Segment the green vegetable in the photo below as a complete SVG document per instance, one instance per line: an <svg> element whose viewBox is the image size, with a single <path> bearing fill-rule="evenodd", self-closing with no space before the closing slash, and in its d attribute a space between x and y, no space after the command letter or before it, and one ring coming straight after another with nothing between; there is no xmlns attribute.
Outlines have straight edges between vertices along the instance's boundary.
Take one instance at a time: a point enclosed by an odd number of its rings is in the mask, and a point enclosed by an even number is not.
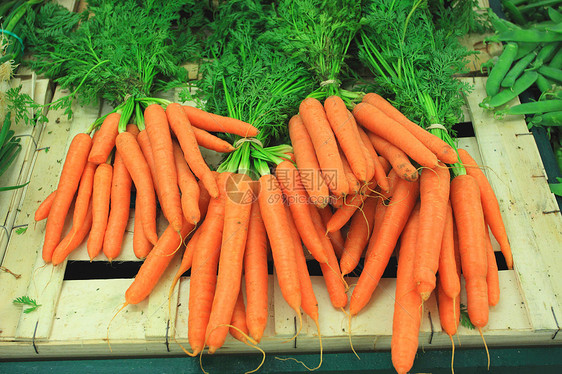
<svg viewBox="0 0 562 374"><path fill-rule="evenodd" d="M551 91L554 86L554 84L552 81L545 77L541 74L539 74L536 81L536 84L540 91L543 93L550 91Z"/></svg>
<svg viewBox="0 0 562 374"><path fill-rule="evenodd" d="M106 0L88 1L88 7L83 13L74 13L52 2L45 3L37 13L29 14L26 20L25 33L29 41L31 53L36 57L30 64L34 70L52 79L63 88L69 89L71 93L52 104L51 108L64 108L67 115L72 115L71 105L76 96L81 104L95 103L102 98L117 108L130 97L149 97L160 91L164 91L177 86L185 85L188 79L187 70L181 66L184 62L198 60L201 56L202 47L200 37L192 32L192 27L204 25L202 3L194 0L177 0L167 1L165 6L150 0L126 0L117 2ZM99 121L92 126L100 125Z"/></svg>
<svg viewBox="0 0 562 374"><path fill-rule="evenodd" d="M536 60L532 64L532 70L535 70L541 67L546 62L550 61L559 49L560 42L555 42L551 43L548 43L541 47L541 48L537 55Z"/></svg>
<svg viewBox="0 0 562 374"><path fill-rule="evenodd" d="M515 43L510 42L506 44L502 53L499 57L498 60L490 72L486 82L486 94L491 97L496 95L500 90L500 86L502 81L508 72L511 66L515 59L517 53L518 45Z"/></svg>
<svg viewBox="0 0 562 374"><path fill-rule="evenodd" d="M551 192L555 194L555 195L562 196L562 178L557 177L559 178L557 178L558 183L549 183L549 185Z"/></svg>
<svg viewBox="0 0 562 374"><path fill-rule="evenodd" d="M543 76L553 79L559 82L562 82L562 69L557 69L546 65L542 65L538 70Z"/></svg>
<svg viewBox="0 0 562 374"><path fill-rule="evenodd" d="M512 115L535 114L548 112L553 111L558 111L562 110L562 100L559 99L555 100L547 100L531 102L519 104L511 107L506 111L506 114Z"/></svg>
<svg viewBox="0 0 562 374"><path fill-rule="evenodd" d="M516 80L524 71L535 58L537 56L536 52L531 52L524 57L517 61L509 70L501 82L501 87L506 88L511 88L514 84Z"/></svg>
<svg viewBox="0 0 562 374"><path fill-rule="evenodd" d="M26 308L22 311L26 314L35 311L39 306L40 308L41 304L37 304L36 300L30 298L30 297L26 296L22 296L13 300L13 304L17 305L28 306L28 308Z"/></svg>
<svg viewBox="0 0 562 374"><path fill-rule="evenodd" d="M535 115L529 122L529 127L536 126L562 126L562 111L551 111L553 112L544 113L539 115Z"/></svg>
<svg viewBox="0 0 562 374"><path fill-rule="evenodd" d="M513 89L505 89L501 91L497 94L491 97L487 97L480 105L481 107L489 109L493 109L506 104L510 101L514 99L520 94L532 86L537 79L538 73L534 71L526 71L521 77L517 79L512 88Z"/></svg>

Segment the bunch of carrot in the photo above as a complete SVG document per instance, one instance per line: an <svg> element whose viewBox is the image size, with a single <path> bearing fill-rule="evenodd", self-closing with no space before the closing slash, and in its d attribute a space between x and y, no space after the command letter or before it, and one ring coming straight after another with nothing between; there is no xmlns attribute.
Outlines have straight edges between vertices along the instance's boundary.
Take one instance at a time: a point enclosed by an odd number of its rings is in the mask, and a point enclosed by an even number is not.
<svg viewBox="0 0 562 374"><path fill-rule="evenodd" d="M369 93L350 112L340 98L328 97L323 104L309 97L301 103L298 115L292 118L289 125L296 163L301 175L309 175L302 183L312 202L330 215L326 222L326 235L342 238L340 230L346 225L348 232L339 255L339 268L343 275L351 273L357 266L366 248L364 265L349 302L349 314L354 317L368 304L400 239L395 311L393 327L392 356L397 372L407 372L411 367L417 350L422 304L436 289L443 328L451 336L455 334L460 318L460 273L466 280L468 314L473 325L480 329L487 324L489 306L496 305L499 299L498 270L488 232L489 228L500 245L508 267L513 266L510 248L496 197L484 174L465 149L457 149L409 120L380 95ZM335 210L325 206L329 202Z"/></svg>
<svg viewBox="0 0 562 374"><path fill-rule="evenodd" d="M228 143L208 131L230 131L231 118L214 115L192 107L169 103L166 107L156 104L149 104L144 111L144 117L135 124L126 125L129 119L119 111L108 114L92 136L88 133L79 133L73 138L68 150L56 190L49 195L38 208L35 215L36 222L47 218L43 248L43 258L46 263L59 264L87 238L87 250L92 261L103 251L109 262L118 257L121 251L123 238L129 218L131 191L136 191L133 249L136 256L142 259L146 258L154 247L179 242L179 236L158 235L156 225L158 202L170 226L170 230L185 237L204 215L205 203L211 195L217 197L218 191L214 176L201 155L200 146L220 152L229 152L235 149ZM71 229L65 231L65 223L73 205ZM160 242L168 237L168 243Z"/></svg>

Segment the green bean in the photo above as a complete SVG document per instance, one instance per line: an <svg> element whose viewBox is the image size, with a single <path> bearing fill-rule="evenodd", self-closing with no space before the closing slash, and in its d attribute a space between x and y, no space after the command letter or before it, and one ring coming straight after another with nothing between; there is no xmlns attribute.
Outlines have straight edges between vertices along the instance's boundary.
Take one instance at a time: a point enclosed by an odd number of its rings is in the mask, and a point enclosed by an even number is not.
<svg viewBox="0 0 562 374"><path fill-rule="evenodd" d="M526 56L530 53L534 51L542 45L540 43L520 42L522 43L517 43L518 45L518 50L516 55L515 60L518 60Z"/></svg>
<svg viewBox="0 0 562 374"><path fill-rule="evenodd" d="M516 23L522 25L526 23L526 20L520 12L518 7L514 5L512 1L506 0L502 0L501 2L504 10L508 12L509 14L511 19Z"/></svg>
<svg viewBox="0 0 562 374"><path fill-rule="evenodd" d="M505 47L503 52L499 57L496 63L489 74L488 78L486 82L486 91L487 95L491 97L495 95L499 92L501 82L509 70L514 60L518 47L517 43L508 43Z"/></svg>
<svg viewBox="0 0 562 374"><path fill-rule="evenodd" d="M530 124L534 126L540 125L541 126L562 126L562 111L553 111L555 112L550 112L539 115L536 115L531 119Z"/></svg>
<svg viewBox="0 0 562 374"><path fill-rule="evenodd" d="M548 64L549 66L554 68L561 69L562 67L562 48L557 51L557 52L553 57Z"/></svg>
<svg viewBox="0 0 562 374"><path fill-rule="evenodd" d="M562 21L562 13L558 12L558 11L551 7L550 6L547 10L549 18L554 22L557 23L561 23Z"/></svg>
<svg viewBox="0 0 562 374"><path fill-rule="evenodd" d="M562 70L551 67L547 65L542 65L538 70L541 74L548 78L554 79L555 80L559 82L562 82Z"/></svg>
<svg viewBox="0 0 562 374"><path fill-rule="evenodd" d="M511 115L517 115L538 114L547 112L558 111L562 111L562 100L545 100L541 101L529 102L516 105L509 108L505 113Z"/></svg>
<svg viewBox="0 0 562 374"><path fill-rule="evenodd" d="M522 29L518 30L509 30L501 32L485 40L501 42L499 41L512 42L542 42L546 43L551 42L562 41L562 34L552 31L547 30L543 31L535 29Z"/></svg>
<svg viewBox="0 0 562 374"><path fill-rule="evenodd" d="M533 10L535 10L532 8L545 7L553 5L556 5L561 2L559 1L561 0L545 0L541 1L535 1L523 6L519 7L519 10L522 12Z"/></svg>
<svg viewBox="0 0 562 374"><path fill-rule="evenodd" d="M520 94L529 88L536 80L539 74L535 71L527 71L518 79L516 81L511 89L505 89L501 91L497 94L484 100L482 104L485 108L496 108L503 105L516 98Z"/></svg>
<svg viewBox="0 0 562 374"><path fill-rule="evenodd" d="M553 25L546 28L547 31L555 32L556 33L562 33L562 23L557 23Z"/></svg>
<svg viewBox="0 0 562 374"><path fill-rule="evenodd" d="M541 74L539 74L536 81L536 84L539 89L542 93L549 91L553 88L554 84L555 83L545 77Z"/></svg>
<svg viewBox="0 0 562 374"><path fill-rule="evenodd" d="M516 80L524 71L527 67L535 58L537 54L536 52L532 52L527 55L515 63L508 72L505 77L501 82L501 86L505 88L509 88L513 86Z"/></svg>
<svg viewBox="0 0 562 374"><path fill-rule="evenodd" d="M548 43L543 46L538 53L536 60L532 64L532 70L535 70L541 67L544 63L549 61L559 49L559 42L554 42L552 43Z"/></svg>

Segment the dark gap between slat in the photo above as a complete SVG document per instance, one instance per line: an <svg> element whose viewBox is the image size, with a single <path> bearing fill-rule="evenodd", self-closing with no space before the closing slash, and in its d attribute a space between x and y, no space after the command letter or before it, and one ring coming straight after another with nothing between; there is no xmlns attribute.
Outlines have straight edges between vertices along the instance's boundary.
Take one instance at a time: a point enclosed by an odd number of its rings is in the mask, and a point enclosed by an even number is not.
<svg viewBox="0 0 562 374"><path fill-rule="evenodd" d="M96 261L92 262L88 261L69 261L65 269L64 280L78 280L101 279L126 279L135 277L143 262L141 261L127 261L110 263L106 261Z"/></svg>
<svg viewBox="0 0 562 374"><path fill-rule="evenodd" d="M456 138L472 137L476 136L475 135L474 129L471 122L461 122L454 125L453 124L452 130L456 132Z"/></svg>

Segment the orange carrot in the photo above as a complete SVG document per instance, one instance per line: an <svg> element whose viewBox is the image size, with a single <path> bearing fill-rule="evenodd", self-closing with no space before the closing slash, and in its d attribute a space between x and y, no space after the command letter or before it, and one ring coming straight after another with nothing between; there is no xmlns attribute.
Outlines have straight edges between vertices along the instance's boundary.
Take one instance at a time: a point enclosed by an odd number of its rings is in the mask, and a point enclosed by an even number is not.
<svg viewBox="0 0 562 374"><path fill-rule="evenodd" d="M183 240L193 228L194 226L184 221L179 235L170 224L164 232L152 250L148 255L139 270L132 283L126 291L125 296L127 304L138 304L149 296L181 245Z"/></svg>
<svg viewBox="0 0 562 374"><path fill-rule="evenodd" d="M138 199L143 203L136 205L135 214L142 216L141 222L142 222L144 234L151 243L155 245L158 240L158 236L156 230L156 200L155 191L149 167L138 143L134 135L127 132L122 132L117 137L116 142L116 146L127 168L136 188Z"/></svg>
<svg viewBox="0 0 562 374"><path fill-rule="evenodd" d="M200 221L201 217L198 204L200 192L199 186L185 159L184 154L177 142L173 142L174 152L174 160L175 160L178 177L178 182L181 193L181 202L183 214L187 221L195 225Z"/></svg>
<svg viewBox="0 0 562 374"><path fill-rule="evenodd" d="M412 212L403 230L401 238L398 262L392 331L391 346L391 356L394 368L399 373L408 373L412 367L417 352L422 313L422 299L416 289L416 283L413 276L418 247L417 243L421 212L417 206Z"/></svg>
<svg viewBox="0 0 562 374"><path fill-rule="evenodd" d="M88 157L88 161L97 164L101 164L106 162L111 152L115 145L115 141L118 134L118 125L121 117L120 113L115 112L109 114L104 120L95 137L92 143L92 146Z"/></svg>
<svg viewBox="0 0 562 374"><path fill-rule="evenodd" d="M488 269L486 249L485 224L478 183L475 178L466 174L455 177L452 181L450 194L454 217L458 233L462 272L466 282L465 286L467 294L467 308L470 320L477 327L483 327L487 324L489 312L488 307L488 293L486 280Z"/></svg>
<svg viewBox="0 0 562 374"><path fill-rule="evenodd" d="M384 192L389 190L388 182L386 178L388 171L385 171L385 167L383 167L383 163L381 162L380 157L377 153L366 132L361 128L357 128L360 135L366 154L373 164L373 175L367 180L372 180L374 176L377 183Z"/></svg>
<svg viewBox="0 0 562 374"><path fill-rule="evenodd" d="M358 127L353 116L346 106L345 102L338 96L333 95L325 99L324 104L325 113L329 123L341 149L343 154L349 163L350 168L358 181L367 182L367 163L365 155L362 151L360 136L357 129Z"/></svg>
<svg viewBox="0 0 562 374"><path fill-rule="evenodd" d="M323 174L329 175L326 181L330 190L337 196L349 194L349 186L346 178L334 133L331 128L322 104L316 99L312 98L306 98L301 103L299 107L299 112L303 123L312 141L319 164Z"/></svg>
<svg viewBox="0 0 562 374"><path fill-rule="evenodd" d="M487 275L486 279L488 288L488 304L491 306L495 306L499 302L500 294L498 267L489 234L487 229L485 230L486 238L486 248L488 264Z"/></svg>
<svg viewBox="0 0 562 374"><path fill-rule="evenodd" d="M139 210L136 208L135 211L133 230L133 251L136 257L140 259L145 259L153 248L153 244L149 241L144 232L144 229L141 220L141 213L137 214ZM137 192L135 199L135 207L138 207L142 204L142 201L139 194Z"/></svg>
<svg viewBox="0 0 562 374"><path fill-rule="evenodd" d="M90 204L83 222L80 228L73 226L70 231L63 239L55 249L53 253L52 260L52 264L55 266L63 262L67 258L69 254L73 251L82 243L85 238L90 232L92 224L92 208L91 204Z"/></svg>
<svg viewBox="0 0 562 374"><path fill-rule="evenodd" d="M386 115L376 107L367 103L362 102L356 105L353 110L353 114L359 124L375 134L385 139L403 151L420 165L431 168L437 166L437 157L411 133L398 123Z"/></svg>
<svg viewBox="0 0 562 374"><path fill-rule="evenodd" d="M141 132L140 131L138 127L136 124L128 124L126 127L126 131L130 133L135 136L139 136L137 135Z"/></svg>
<svg viewBox="0 0 562 374"><path fill-rule="evenodd" d="M244 137L255 137L259 132L259 130L250 124L240 120L207 112L197 108L189 106L183 106L183 109L193 126L212 132L223 132L238 135Z"/></svg>
<svg viewBox="0 0 562 374"><path fill-rule="evenodd" d="M202 156L188 116L182 109L181 104L173 103L166 107L166 115L173 131L176 136L190 168L195 175L201 180L212 197L218 196L218 190L217 183L214 176Z"/></svg>
<svg viewBox="0 0 562 374"><path fill-rule="evenodd" d="M375 240L374 238L379 235L379 232L384 221L385 214L388 207L388 203L382 198L376 199L374 218L373 226L370 241ZM373 248L373 246L368 245L365 254L365 258L368 258Z"/></svg>
<svg viewBox="0 0 562 374"><path fill-rule="evenodd" d="M349 229L344 246L344 250L340 260L340 268L343 275L349 274L355 269L366 246L373 230L375 215L375 210L378 200L374 198L367 198L363 205L362 210L357 210L352 217Z"/></svg>
<svg viewBox="0 0 562 374"><path fill-rule="evenodd" d="M59 181L56 194L48 216L45 231L45 237L42 252L42 256L45 262L50 263L54 249L59 244L64 226L65 220L79 185L80 180L87 162L88 155L91 148L92 140L88 134L82 133L78 133L73 139L68 150Z"/></svg>
<svg viewBox="0 0 562 374"><path fill-rule="evenodd" d="M154 161L156 169L157 180L160 190L160 204L164 215L173 228L178 232L181 230L183 217L180 195L177 178L177 172L175 164L174 157L171 134L166 113L160 105L152 104L147 107L144 112L145 124L154 157Z"/></svg>
<svg viewBox="0 0 562 374"><path fill-rule="evenodd" d="M414 167L405 153L397 147L383 138L372 133L369 133L368 136L372 144L378 153L387 160L388 160L400 177L406 180L411 181L418 179L418 173L415 167Z"/></svg>
<svg viewBox="0 0 562 374"><path fill-rule="evenodd" d="M132 180L119 152L115 152L115 157L113 165L113 178L111 188L111 197L109 217L103 243L103 252L110 262L118 256L121 252L124 234L129 220Z"/></svg>
<svg viewBox="0 0 562 374"><path fill-rule="evenodd" d="M99 165L96 169L94 177L94 182L92 194L92 211L93 219L91 232L88 239L87 246L87 250L91 261L102 251L105 233L107 228L110 205L113 169L111 165L103 163Z"/></svg>
<svg viewBox="0 0 562 374"><path fill-rule="evenodd" d="M338 259L340 259L344 249L344 240L342 234L340 230L333 230L332 232L328 232L327 235L331 242L335 252ZM318 210L321 216L323 225L326 227L333 215L331 207L327 206L323 208Z"/></svg>
<svg viewBox="0 0 562 374"><path fill-rule="evenodd" d="M482 206L485 218L494 236L500 245L501 251L505 258L508 269L513 269L513 260L509 241L506 232L497 198L488 180L485 175L467 151L459 147L458 151L461 161L466 168L466 172L477 180L482 202Z"/></svg>
<svg viewBox="0 0 562 374"><path fill-rule="evenodd" d="M354 174L352 169L349 163L344 154L340 151L340 157L342 161L343 168L349 187L349 194L359 194L361 187L361 183ZM363 156L362 152L361 154L362 158Z"/></svg>
<svg viewBox="0 0 562 374"><path fill-rule="evenodd" d="M440 253L438 271L442 289L449 298L458 298L460 293L461 288L459 276L457 269L457 262L455 252L454 227L454 221L450 204L448 202L446 213L445 223Z"/></svg>
<svg viewBox="0 0 562 374"><path fill-rule="evenodd" d="M231 152L235 150L234 146L222 139L210 133L205 130L192 126L193 133L199 146L222 153L227 153Z"/></svg>
<svg viewBox="0 0 562 374"><path fill-rule="evenodd" d="M373 233L368 246L372 248L366 258L364 267L357 284L352 293L350 304L350 312L352 316L357 314L369 301L384 271L393 252L399 237L417 200L419 193L419 181L410 182L400 178L398 181L390 203L386 209L385 215L379 231L376 236Z"/></svg>
<svg viewBox="0 0 562 374"><path fill-rule="evenodd" d="M41 203L35 212L34 219L37 222L47 218L56 194L56 190L52 192L41 202Z"/></svg>
<svg viewBox="0 0 562 374"><path fill-rule="evenodd" d="M329 198L329 189L322 175L321 171L312 141L299 115L294 115L289 122L289 133L294 152L296 164L302 177L301 180L309 195L312 203L322 208L328 204Z"/></svg>
<svg viewBox="0 0 562 374"><path fill-rule="evenodd" d="M227 324L231 322L233 312L240 289L243 266L244 253L246 244L252 201L244 199L237 201L229 196L225 202L225 213L221 249L215 294L207 328L207 341L209 348L209 353L213 353L223 345L228 332ZM245 197L252 193L252 181L246 174L233 174L226 187L227 193L234 188Z"/></svg>
<svg viewBox="0 0 562 374"><path fill-rule="evenodd" d="M81 227L85 219L91 200L93 189L95 171L98 165L89 161L85 166L79 185L74 205L73 220L73 226L78 228Z"/></svg>
<svg viewBox="0 0 562 374"><path fill-rule="evenodd" d="M312 287L312 284L303 250L301 238L299 234L295 223L288 208L286 209L290 233L295 251L295 256L297 267L297 275L299 282L301 293L301 305L304 312L312 319L316 321L319 317L318 308L318 303Z"/></svg>
<svg viewBox="0 0 562 374"><path fill-rule="evenodd" d="M242 288L241 288L238 294L235 305L233 311L231 320L230 324L236 328L230 327L229 331L231 336L238 340L242 342L246 342L247 341L246 337L249 332L246 319L246 308L244 304L244 300Z"/></svg>
<svg viewBox="0 0 562 374"><path fill-rule="evenodd" d="M259 343L263 335L268 319L268 295L269 291L268 282L268 276L267 253L268 246L266 230L261 216L259 204L255 201L252 206L244 259L244 271L247 303L246 314L246 321L250 335L255 341Z"/></svg>
<svg viewBox="0 0 562 374"><path fill-rule="evenodd" d="M260 211L266 230L269 240L278 282L282 295L290 307L300 316L301 298L301 292L299 280L297 276L297 262L295 256L294 244L290 235L290 228L286 211L282 199L282 191L279 181L272 175L263 175L260 179L260 191L258 196L258 200Z"/></svg>
<svg viewBox="0 0 562 374"><path fill-rule="evenodd" d="M190 282L188 329L188 340L194 355L198 354L204 349L205 337L216 287L217 273L224 223L226 193L225 188L225 182L230 173L222 173L216 177L219 190L219 197L210 199L206 216L199 230L201 232L197 244L197 249L193 255Z"/></svg>
<svg viewBox="0 0 562 374"><path fill-rule="evenodd" d="M327 258L313 224L308 206L308 197L301 181L298 169L291 163L287 161L283 161L276 166L276 180L280 185L284 194L287 198L288 204L298 229L307 249L318 262L323 263L327 263ZM282 194L273 196L273 198L282 199Z"/></svg>
<svg viewBox="0 0 562 374"><path fill-rule="evenodd" d="M405 116L396 108L381 96L375 93L368 93L363 98L363 102L365 102L375 106L395 121L399 123L415 136L443 162L449 164L457 163L457 155L453 148L441 139L410 120Z"/></svg>
<svg viewBox="0 0 562 374"><path fill-rule="evenodd" d="M328 259L328 263L321 263L320 265L328 293L333 307L337 309L343 308L347 305L348 299L346 292L347 285L345 283L341 274L338 261L333 248L327 236L323 235L326 231L326 227L323 225L322 220L318 211L313 205L309 204L310 214L314 223L316 231L320 237L321 242Z"/></svg>
<svg viewBox="0 0 562 374"><path fill-rule="evenodd" d="M427 300L436 285L436 275L439 265L439 260L443 235L447 213L447 205L449 200L450 180L450 175L448 170L442 162L438 167L431 169L424 169L421 174L420 179L420 216L423 217L420 221L419 225L418 250L416 253L416 257L414 269L414 279L416 283L418 291L423 301Z"/></svg>
<svg viewBox="0 0 562 374"><path fill-rule="evenodd" d="M156 168L151 144L148 135L148 133L145 128L144 130L140 131L136 138L149 169L152 181L156 195L159 201L161 200L160 194L161 196L159 185L157 181Z"/></svg>
<svg viewBox="0 0 562 374"><path fill-rule="evenodd" d="M199 227L193 234L187 243L183 254L181 263L173 279L170 287L170 291L169 295L171 296L174 289L181 276L186 272L192 267L194 254L201 232Z"/></svg>
<svg viewBox="0 0 562 374"><path fill-rule="evenodd" d="M327 232L332 232L336 230L340 230L351 218L357 209L361 207L366 199L371 195L367 193L363 194L350 195L346 196L345 202L343 206L335 211L330 220L326 226Z"/></svg>

